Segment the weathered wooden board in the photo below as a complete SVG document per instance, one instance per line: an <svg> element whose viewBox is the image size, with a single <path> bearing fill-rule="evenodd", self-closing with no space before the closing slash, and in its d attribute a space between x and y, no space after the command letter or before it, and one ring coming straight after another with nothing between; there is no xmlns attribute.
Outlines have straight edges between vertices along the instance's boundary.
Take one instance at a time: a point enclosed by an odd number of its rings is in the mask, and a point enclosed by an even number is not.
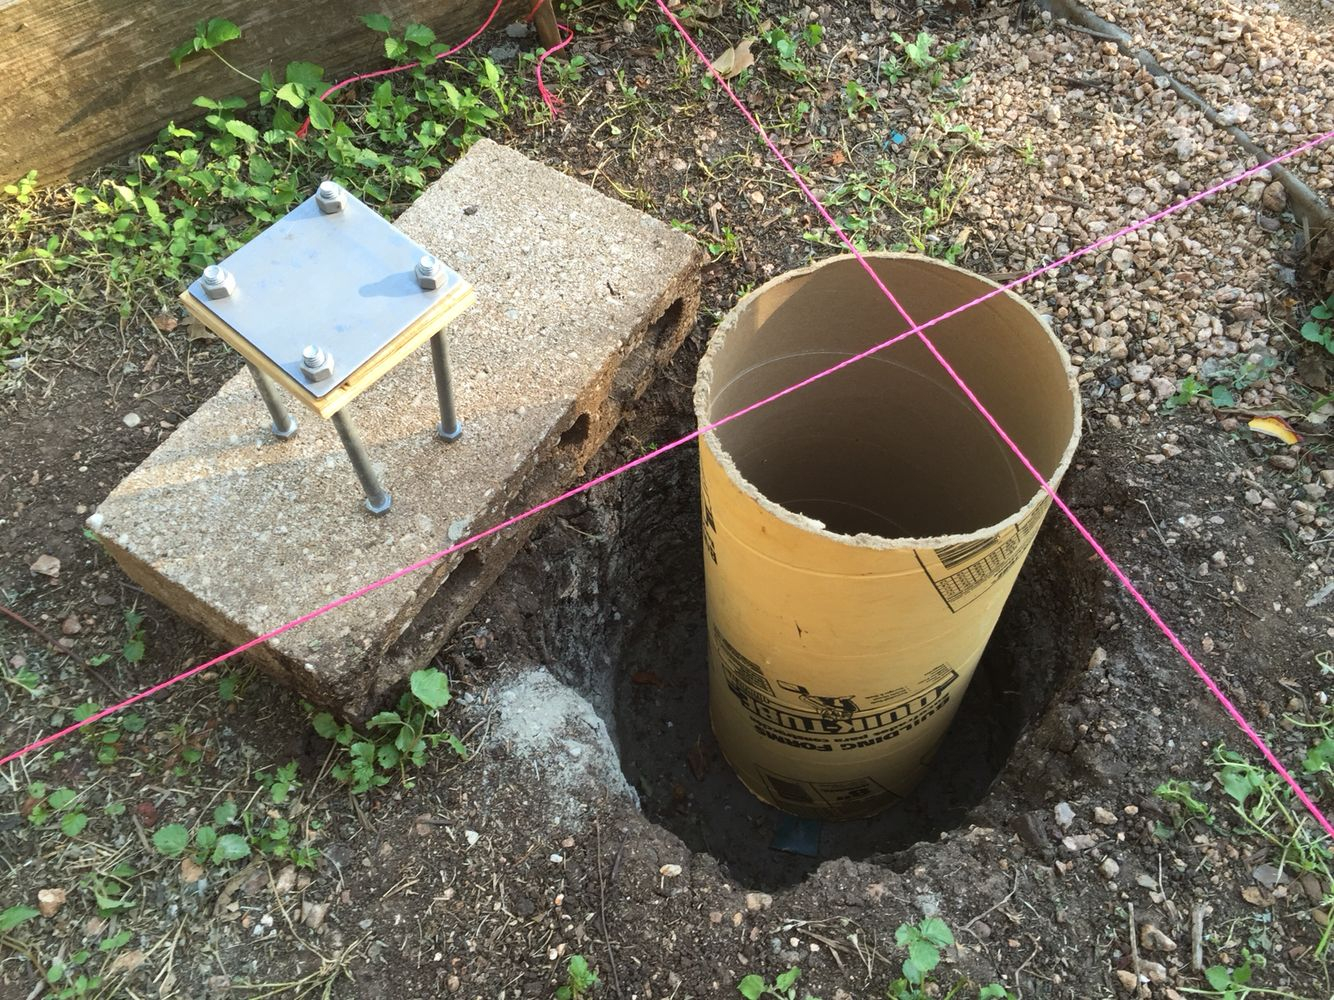
<svg viewBox="0 0 1334 1000"><path fill-rule="evenodd" d="M89 169L142 145L170 120L182 121L200 112L190 104L198 95L255 97L257 88L207 53L195 55L176 70L167 53L192 35L197 20L210 17L228 18L242 29L242 38L228 43L222 51L237 66L254 76L271 67L278 75L289 60L308 60L325 67L327 80L383 64L383 37L362 26L359 14L382 11L400 28L413 20L431 26L440 40L452 43L472 33L491 11L494 0L311 0L219 0L203 6L171 0L0 0L0 183L37 169L40 182L50 183ZM492 28L527 15L531 0L504 0Z"/></svg>

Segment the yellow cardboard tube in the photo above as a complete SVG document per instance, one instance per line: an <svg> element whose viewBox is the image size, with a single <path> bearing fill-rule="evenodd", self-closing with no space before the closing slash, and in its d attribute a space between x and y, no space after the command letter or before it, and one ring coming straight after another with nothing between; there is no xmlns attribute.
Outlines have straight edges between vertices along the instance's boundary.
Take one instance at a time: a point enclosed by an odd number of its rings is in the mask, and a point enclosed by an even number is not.
<svg viewBox="0 0 1334 1000"><path fill-rule="evenodd" d="M761 799L796 815L847 820L876 813L913 790L951 721L1048 507L1048 497L915 336L701 436L700 451L712 725L722 750L747 787ZM909 328L853 258L845 255L788 273L745 296L720 324L701 363L695 393L697 419L704 426ZM1007 292L933 327L926 333L1055 489L1071 460L1080 434L1080 401L1067 353L1026 302ZM997 287L977 275L927 257L885 253L867 255L873 268L917 321L929 319Z"/></svg>

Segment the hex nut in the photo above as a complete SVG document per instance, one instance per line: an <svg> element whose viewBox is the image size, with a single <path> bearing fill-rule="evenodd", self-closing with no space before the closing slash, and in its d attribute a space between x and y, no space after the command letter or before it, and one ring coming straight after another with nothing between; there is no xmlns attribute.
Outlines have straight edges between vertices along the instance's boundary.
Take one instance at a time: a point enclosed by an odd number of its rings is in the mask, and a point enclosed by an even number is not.
<svg viewBox="0 0 1334 1000"><path fill-rule="evenodd" d="M436 257L430 255L426 255L421 257L414 268L414 276L419 286L424 290L434 290L444 286L446 282L446 269Z"/></svg>
<svg viewBox="0 0 1334 1000"><path fill-rule="evenodd" d="M347 202L347 195L344 189L334 181L326 180L318 186L315 198L320 211L325 214L337 214L343 211Z"/></svg>
<svg viewBox="0 0 1334 1000"><path fill-rule="evenodd" d="M201 280L201 286L207 298L215 300L225 298L235 292L237 286L234 275L219 265L214 264L205 267Z"/></svg>
<svg viewBox="0 0 1334 1000"><path fill-rule="evenodd" d="M302 375L310 382L317 383L327 380L333 375L335 368L334 358L331 354L318 347L312 345L305 348L302 355L301 366Z"/></svg>

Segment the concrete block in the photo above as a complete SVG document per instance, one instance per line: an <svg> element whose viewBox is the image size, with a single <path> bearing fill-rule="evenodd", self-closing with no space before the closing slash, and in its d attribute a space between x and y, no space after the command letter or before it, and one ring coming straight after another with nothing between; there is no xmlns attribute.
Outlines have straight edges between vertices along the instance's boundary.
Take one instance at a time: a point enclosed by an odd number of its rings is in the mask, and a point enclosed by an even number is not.
<svg viewBox="0 0 1334 1000"><path fill-rule="evenodd" d="M572 486L622 415L684 338L698 310L700 256L693 239L550 168L486 140L478 143L395 223L474 284L479 301L448 329L462 439L447 444L434 437L437 414L429 351L423 347L349 407L394 499L392 511L378 519L362 510L360 488L332 426L299 407L300 432L285 443L268 435L269 417L246 371L228 382L110 494L89 523L129 577L177 613L231 645L247 641ZM310 700L362 720L395 694L410 673L430 660L537 525L534 518L253 648L251 658Z"/></svg>

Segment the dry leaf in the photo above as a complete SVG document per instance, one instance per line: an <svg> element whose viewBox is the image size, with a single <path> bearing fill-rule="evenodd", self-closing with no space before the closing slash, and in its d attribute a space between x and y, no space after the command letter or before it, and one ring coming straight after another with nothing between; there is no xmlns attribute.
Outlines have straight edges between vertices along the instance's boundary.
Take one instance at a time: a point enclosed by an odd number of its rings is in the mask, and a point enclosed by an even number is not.
<svg viewBox="0 0 1334 1000"><path fill-rule="evenodd" d="M731 79L754 65L755 60L750 51L751 47L757 39L752 37L745 37L737 45L724 51L713 64L713 69L725 79Z"/></svg>
<svg viewBox="0 0 1334 1000"><path fill-rule="evenodd" d="M1242 898L1248 903L1254 906L1261 907L1269 906L1274 900L1263 893L1259 887L1255 886L1248 886L1241 891Z"/></svg>
<svg viewBox="0 0 1334 1000"><path fill-rule="evenodd" d="M168 313L164 312L154 317L153 322L156 327L162 332L167 333L174 331L179 325L179 320L174 316Z"/></svg>
<svg viewBox="0 0 1334 1000"><path fill-rule="evenodd" d="M198 863L189 857L186 857L181 860L180 867L180 877L182 882L189 883L193 883L197 882L204 877L205 871Z"/></svg>
<svg viewBox="0 0 1334 1000"><path fill-rule="evenodd" d="M1279 417L1256 417L1249 421L1248 426L1254 432L1267 435L1278 439L1289 445L1298 443L1302 439L1293 430L1287 422Z"/></svg>
<svg viewBox="0 0 1334 1000"><path fill-rule="evenodd" d="M187 319L186 331L188 340L193 343L210 341L218 339L214 333L206 326L191 317Z"/></svg>
<svg viewBox="0 0 1334 1000"><path fill-rule="evenodd" d="M108 969L108 975L115 975L121 973L132 973L138 970L144 963L147 956L143 950L132 950L119 954L113 961Z"/></svg>

